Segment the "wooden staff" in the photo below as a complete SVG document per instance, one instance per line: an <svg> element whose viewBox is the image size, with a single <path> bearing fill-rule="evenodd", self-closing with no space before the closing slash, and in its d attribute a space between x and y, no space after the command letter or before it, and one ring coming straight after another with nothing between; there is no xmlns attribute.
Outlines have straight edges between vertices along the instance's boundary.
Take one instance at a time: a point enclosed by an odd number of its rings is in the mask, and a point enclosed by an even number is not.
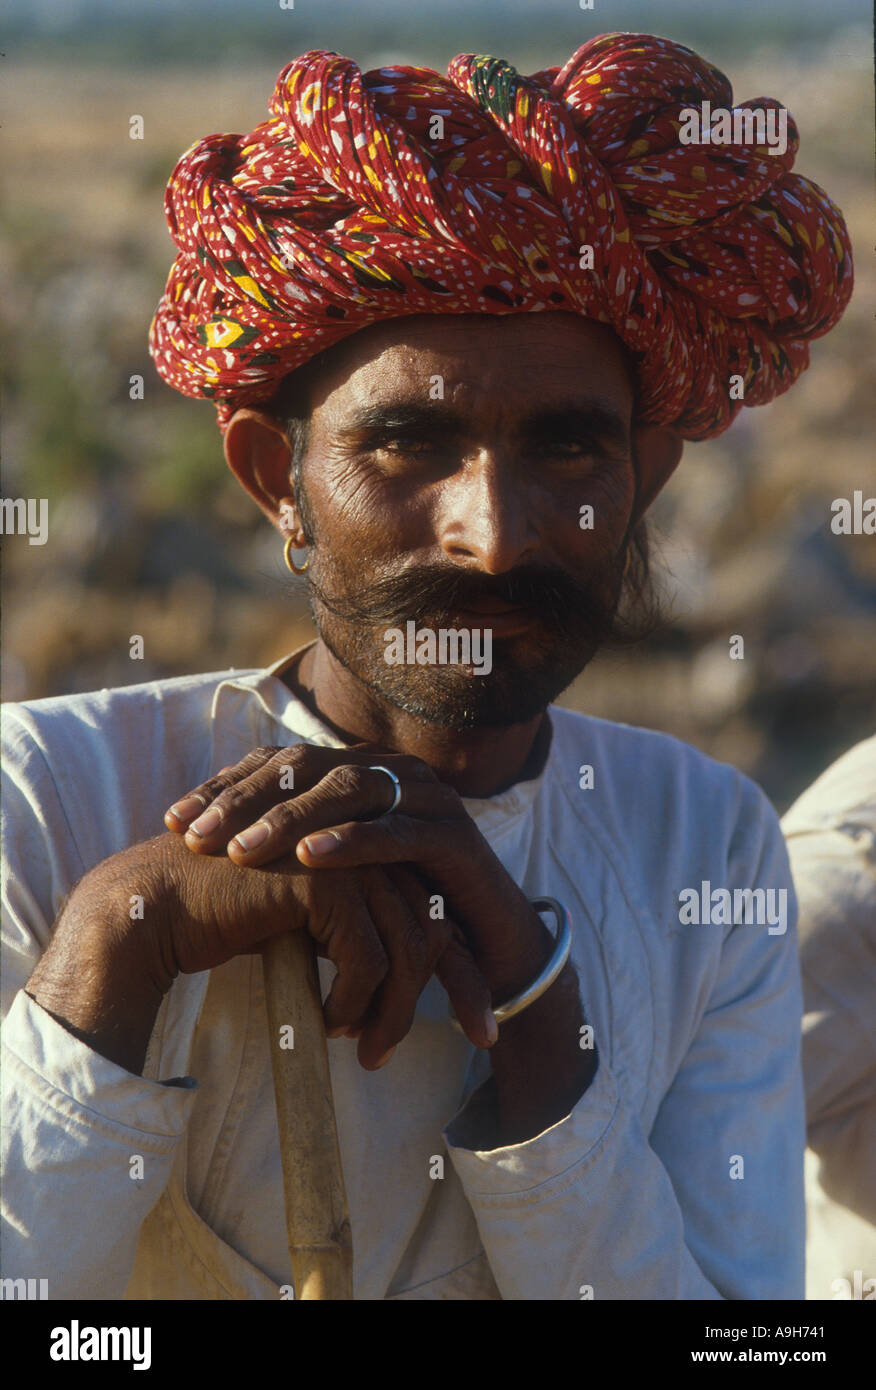
<svg viewBox="0 0 876 1390"><path fill-rule="evenodd" d="M313 940L302 928L271 939L263 953L266 998L282 1165L287 1233L293 1276L295 1300L352 1300L352 1242L336 1127L317 963ZM292 1047L281 1047L282 1027L293 1026Z"/></svg>

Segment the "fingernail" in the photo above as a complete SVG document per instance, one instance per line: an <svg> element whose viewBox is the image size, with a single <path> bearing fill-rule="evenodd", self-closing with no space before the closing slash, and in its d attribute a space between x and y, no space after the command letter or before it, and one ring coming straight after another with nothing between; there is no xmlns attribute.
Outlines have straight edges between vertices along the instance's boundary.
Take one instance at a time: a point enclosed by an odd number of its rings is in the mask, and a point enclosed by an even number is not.
<svg viewBox="0 0 876 1390"><path fill-rule="evenodd" d="M193 833L199 837L205 836L213 832L219 825L222 819L221 812L216 808L211 808L191 824L188 833Z"/></svg>
<svg viewBox="0 0 876 1390"><path fill-rule="evenodd" d="M363 1028L349 1028L345 1030L345 1034L349 1039L354 1040L358 1039L362 1034L364 1030Z"/></svg>
<svg viewBox="0 0 876 1390"><path fill-rule="evenodd" d="M396 1049L394 1045L376 1064L375 1069L378 1069L387 1064L392 1057Z"/></svg>
<svg viewBox="0 0 876 1390"><path fill-rule="evenodd" d="M206 803L204 799L199 796L190 796L176 803L169 808L169 813L174 815L179 820L186 820L195 815L203 808Z"/></svg>
<svg viewBox="0 0 876 1390"><path fill-rule="evenodd" d="M342 1025L331 1029L326 1029L326 1038L337 1038L346 1034L347 1030L345 1026Z"/></svg>
<svg viewBox="0 0 876 1390"><path fill-rule="evenodd" d="M250 851L263 843L270 833L270 826L264 822L258 822L235 837L235 842L245 851Z"/></svg>
<svg viewBox="0 0 876 1390"><path fill-rule="evenodd" d="M321 832L305 837L304 843L309 853L315 856L326 855L337 850L341 842L339 836L334 832Z"/></svg>
<svg viewBox="0 0 876 1390"><path fill-rule="evenodd" d="M494 1013L491 1008L485 1009L484 1018L487 1036L491 1046L498 1040L499 1032L498 1024Z"/></svg>

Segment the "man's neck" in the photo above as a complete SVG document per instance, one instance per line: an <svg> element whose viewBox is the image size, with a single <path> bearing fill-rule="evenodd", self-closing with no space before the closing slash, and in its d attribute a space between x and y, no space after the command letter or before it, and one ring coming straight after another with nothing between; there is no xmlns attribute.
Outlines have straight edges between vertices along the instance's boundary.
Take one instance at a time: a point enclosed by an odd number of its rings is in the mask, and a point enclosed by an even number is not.
<svg viewBox="0 0 876 1390"><path fill-rule="evenodd" d="M495 795L520 781L536 777L544 767L551 740L551 724L545 712L525 723L509 727L458 731L426 723L389 704L362 683L339 662L319 638L280 674L293 693L346 743L370 742L400 753L417 756L430 765L441 780L454 787L461 796L479 798Z"/></svg>

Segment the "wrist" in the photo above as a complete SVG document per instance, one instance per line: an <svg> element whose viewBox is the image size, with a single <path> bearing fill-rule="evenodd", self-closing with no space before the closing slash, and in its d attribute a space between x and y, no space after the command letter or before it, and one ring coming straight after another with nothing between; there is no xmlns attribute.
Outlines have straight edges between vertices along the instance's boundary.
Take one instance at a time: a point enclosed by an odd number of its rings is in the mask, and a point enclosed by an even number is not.
<svg viewBox="0 0 876 1390"><path fill-rule="evenodd" d="M536 912L527 904L529 917L523 917L511 941L506 942L493 951L481 952L478 957L478 965L491 992L493 1007L498 1007L528 987L542 970L554 951L555 941L549 929Z"/></svg>
<svg viewBox="0 0 876 1390"><path fill-rule="evenodd" d="M598 1063L596 1049L583 1050L580 1045L580 1028L584 1021L577 971L569 960L550 988L526 1010L500 1024L499 1039L489 1052L497 1099L496 1129L492 1147L522 1142L552 1126L568 1115L594 1079Z"/></svg>
<svg viewBox="0 0 876 1390"><path fill-rule="evenodd" d="M26 993L69 1032L97 1052L133 1072L140 1073L157 1012L174 976L167 971L160 948L163 897L149 881L134 847L95 867L76 885L56 921L51 942L24 988Z"/></svg>

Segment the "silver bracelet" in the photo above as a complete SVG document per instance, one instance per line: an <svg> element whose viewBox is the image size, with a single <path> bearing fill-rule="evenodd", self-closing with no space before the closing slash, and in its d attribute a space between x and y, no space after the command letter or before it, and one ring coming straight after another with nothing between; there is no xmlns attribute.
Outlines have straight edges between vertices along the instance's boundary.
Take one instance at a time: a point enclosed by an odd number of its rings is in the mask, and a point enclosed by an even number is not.
<svg viewBox="0 0 876 1390"><path fill-rule="evenodd" d="M568 960L571 951L572 933L571 923L568 912L558 901L550 897L540 897L532 900L531 905L538 912L549 910L555 914L558 929L555 948L550 958L536 978L523 991L493 1010L498 1025L523 1011L544 994L557 978ZM454 1028L462 1034L463 1030L455 1015L451 1012L450 1019Z"/></svg>

